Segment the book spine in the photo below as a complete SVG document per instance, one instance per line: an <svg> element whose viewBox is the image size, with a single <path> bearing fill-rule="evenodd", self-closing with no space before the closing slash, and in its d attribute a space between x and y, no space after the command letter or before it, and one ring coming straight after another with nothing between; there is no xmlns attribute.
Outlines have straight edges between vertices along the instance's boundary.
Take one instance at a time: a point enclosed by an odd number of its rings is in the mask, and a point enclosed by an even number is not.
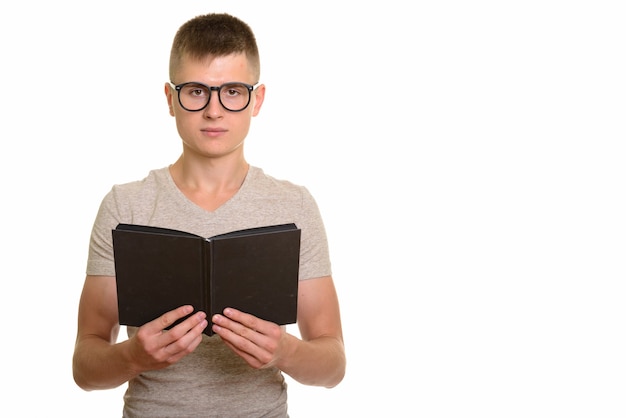
<svg viewBox="0 0 626 418"><path fill-rule="evenodd" d="M213 303L212 274L212 241L209 239L205 239L203 243L204 247L203 256L203 278L204 276L203 285L203 302L204 306L202 308L207 315L208 324L204 333L210 336L214 334L212 330L212 317Z"/></svg>

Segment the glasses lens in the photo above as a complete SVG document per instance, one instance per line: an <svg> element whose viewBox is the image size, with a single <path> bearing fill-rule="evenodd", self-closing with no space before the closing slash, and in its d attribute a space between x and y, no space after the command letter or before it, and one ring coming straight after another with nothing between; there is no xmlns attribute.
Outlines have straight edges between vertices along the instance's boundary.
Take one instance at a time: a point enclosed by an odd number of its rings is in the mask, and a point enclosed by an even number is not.
<svg viewBox="0 0 626 418"><path fill-rule="evenodd" d="M179 91L179 97L181 105L186 109L190 111L195 111L200 110L206 106L210 98L210 91L208 87L201 84L190 83L182 86Z"/></svg>
<svg viewBox="0 0 626 418"><path fill-rule="evenodd" d="M227 109L233 111L240 111L248 106L250 99L250 91L247 85L240 83L228 83L221 86L219 93L219 98L222 105Z"/></svg>

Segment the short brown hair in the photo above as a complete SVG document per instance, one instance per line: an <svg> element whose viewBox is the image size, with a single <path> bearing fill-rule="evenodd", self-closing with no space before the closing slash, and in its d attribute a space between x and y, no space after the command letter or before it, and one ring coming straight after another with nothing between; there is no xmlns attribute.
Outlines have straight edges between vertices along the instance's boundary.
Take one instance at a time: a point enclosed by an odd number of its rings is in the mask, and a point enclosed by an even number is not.
<svg viewBox="0 0 626 418"><path fill-rule="evenodd" d="M234 16L224 13L213 13L197 16L183 24L176 33L170 53L169 72L170 78L173 82L174 75L181 61L185 57L201 60L211 56L225 56L235 53L244 53L257 80L260 76L260 59L255 36L249 25Z"/></svg>

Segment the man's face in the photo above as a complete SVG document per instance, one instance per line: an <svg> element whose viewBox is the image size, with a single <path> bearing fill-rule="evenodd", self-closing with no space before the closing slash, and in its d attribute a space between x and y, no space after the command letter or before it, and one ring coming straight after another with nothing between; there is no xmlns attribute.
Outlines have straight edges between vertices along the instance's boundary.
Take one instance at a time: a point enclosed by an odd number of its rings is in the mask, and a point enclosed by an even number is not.
<svg viewBox="0 0 626 418"><path fill-rule="evenodd" d="M212 91L208 105L203 110L192 112L183 109L178 99L178 92L168 83L165 88L170 114L176 118L176 123L179 134L182 138L185 151L208 157L219 157L236 152L243 153L242 145L248 133L252 117L258 115L264 96L264 86L258 86L250 95L250 103L243 111L233 112L226 109L221 104L216 91ZM219 57L212 57L202 61L183 59L172 82L177 85L189 82L197 82L210 86L220 86L225 83L240 82L253 85L257 82L249 66L244 54L234 54L229 56Z"/></svg>

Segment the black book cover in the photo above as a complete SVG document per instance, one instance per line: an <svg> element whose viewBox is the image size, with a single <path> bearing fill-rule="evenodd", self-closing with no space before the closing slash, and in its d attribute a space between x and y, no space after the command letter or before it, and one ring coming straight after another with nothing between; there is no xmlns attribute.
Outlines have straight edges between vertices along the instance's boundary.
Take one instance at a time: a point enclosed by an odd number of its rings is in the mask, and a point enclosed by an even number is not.
<svg viewBox="0 0 626 418"><path fill-rule="evenodd" d="M225 307L232 307L280 325L295 323L297 311L299 259L301 230L294 224L274 225L230 232L207 238L186 232L170 229L142 225L120 224L112 231L114 251L119 319L121 325L140 326L179 306L189 304L197 310L206 311L209 324L203 333L213 335L211 318L214 313L221 313Z"/></svg>

